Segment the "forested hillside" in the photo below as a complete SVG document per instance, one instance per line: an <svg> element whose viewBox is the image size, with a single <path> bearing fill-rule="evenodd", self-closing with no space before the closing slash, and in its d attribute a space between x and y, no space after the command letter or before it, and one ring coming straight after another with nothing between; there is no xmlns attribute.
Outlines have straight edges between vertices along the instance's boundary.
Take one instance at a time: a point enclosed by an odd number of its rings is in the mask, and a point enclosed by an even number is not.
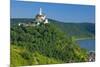
<svg viewBox="0 0 100 67"><path fill-rule="evenodd" d="M56 25L58 27L64 32L65 32L66 35L70 36L74 36L76 38L95 38L95 24L93 23L86 23L88 22L84 23L86 22L81 23L83 22L78 23L70 22L64 22L58 21L51 19L49 19L50 23L52 23ZM16 18L18 19L11 19L11 24L14 25L12 24L17 24L21 22L26 23L31 22L35 19L28 19L24 18L22 19Z"/></svg>
<svg viewBox="0 0 100 67"><path fill-rule="evenodd" d="M73 36L77 38L94 38L95 36L95 24L94 23L82 22L78 23L80 22L76 23L77 22L60 22L55 20L49 19L52 23L56 24L60 29L61 27L61 30L65 32L68 36Z"/></svg>
<svg viewBox="0 0 100 67"><path fill-rule="evenodd" d="M51 23L44 25L45 24L41 24L38 26L27 26L29 27L23 26L19 26L16 24L11 24L11 67L22 66L26 65L43 64L49 64L62 63L79 62L83 62L88 61L88 56L87 51L79 47L75 41L75 38L72 36L69 37L69 35L63 31L62 30L60 27L55 24L51 22Z"/></svg>

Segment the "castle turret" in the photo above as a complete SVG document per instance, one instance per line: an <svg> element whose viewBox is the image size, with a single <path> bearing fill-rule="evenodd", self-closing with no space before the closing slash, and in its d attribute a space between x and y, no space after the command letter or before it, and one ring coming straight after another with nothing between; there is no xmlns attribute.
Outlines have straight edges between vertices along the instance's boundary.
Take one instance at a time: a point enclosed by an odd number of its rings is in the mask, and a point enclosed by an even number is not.
<svg viewBox="0 0 100 67"><path fill-rule="evenodd" d="M42 8L40 8L39 15L42 15Z"/></svg>

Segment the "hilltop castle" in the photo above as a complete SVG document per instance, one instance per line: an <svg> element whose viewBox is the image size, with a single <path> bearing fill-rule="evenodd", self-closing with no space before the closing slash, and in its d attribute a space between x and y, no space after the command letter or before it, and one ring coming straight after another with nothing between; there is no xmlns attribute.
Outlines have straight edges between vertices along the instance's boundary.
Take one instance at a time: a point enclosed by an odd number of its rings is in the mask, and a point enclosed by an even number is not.
<svg viewBox="0 0 100 67"><path fill-rule="evenodd" d="M37 24L44 23L44 24L48 23L48 18L47 20L46 15L42 14L42 8L40 8L39 12L40 13L36 15L35 20L37 23Z"/></svg>
<svg viewBox="0 0 100 67"><path fill-rule="evenodd" d="M27 26L36 26L42 24L40 23L47 24L48 23L48 19L45 17L47 16L42 13L42 8L40 8L39 13L35 16L35 20L33 22L25 23L20 23L17 25L22 26L20 25Z"/></svg>

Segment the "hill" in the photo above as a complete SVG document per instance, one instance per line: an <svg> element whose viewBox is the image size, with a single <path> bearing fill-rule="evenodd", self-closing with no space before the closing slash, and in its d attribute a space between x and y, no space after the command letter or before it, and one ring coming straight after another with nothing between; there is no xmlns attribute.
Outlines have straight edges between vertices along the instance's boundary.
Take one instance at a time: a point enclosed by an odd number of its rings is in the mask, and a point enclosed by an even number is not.
<svg viewBox="0 0 100 67"><path fill-rule="evenodd" d="M50 23L54 24L60 28L63 32L65 32L66 35L70 36L74 36L76 38L95 38L95 24L93 23L84 23L86 22L82 23L81 21L81 23L67 22L62 22L51 19L49 19ZM35 19L27 19L23 18L21 19L17 18L15 19L11 19L11 24L13 25L14 24L18 24L20 22L24 23L31 22Z"/></svg>
<svg viewBox="0 0 100 67"><path fill-rule="evenodd" d="M93 23L88 23L82 22L84 23L80 22L82 23L77 22L79 23L69 22L60 22L55 20L49 19L49 21L55 24L60 28L61 28L61 30L65 32L68 36L73 36L77 38L94 38L95 36L95 24Z"/></svg>
<svg viewBox="0 0 100 67"><path fill-rule="evenodd" d="M88 55L87 51L79 47L75 41L75 38L72 36L69 37L67 34L65 34L60 27L50 21L52 23L48 24L44 25L45 24L41 24L38 26L29 26L27 27L23 26L19 26L16 24L11 24L11 67L20 66L30 65L39 64L53 64L57 63L55 64L61 63L80 62L84 62L88 61Z"/></svg>

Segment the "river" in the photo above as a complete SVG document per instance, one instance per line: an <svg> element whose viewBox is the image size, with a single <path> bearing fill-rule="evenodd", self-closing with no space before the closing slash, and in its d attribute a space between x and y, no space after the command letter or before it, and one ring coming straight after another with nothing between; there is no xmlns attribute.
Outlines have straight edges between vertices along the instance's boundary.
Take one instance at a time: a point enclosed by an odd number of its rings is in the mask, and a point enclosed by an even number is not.
<svg viewBox="0 0 100 67"><path fill-rule="evenodd" d="M77 43L81 46L79 47L84 48L89 51L95 51L95 40L93 39L85 39L81 40L77 40Z"/></svg>

